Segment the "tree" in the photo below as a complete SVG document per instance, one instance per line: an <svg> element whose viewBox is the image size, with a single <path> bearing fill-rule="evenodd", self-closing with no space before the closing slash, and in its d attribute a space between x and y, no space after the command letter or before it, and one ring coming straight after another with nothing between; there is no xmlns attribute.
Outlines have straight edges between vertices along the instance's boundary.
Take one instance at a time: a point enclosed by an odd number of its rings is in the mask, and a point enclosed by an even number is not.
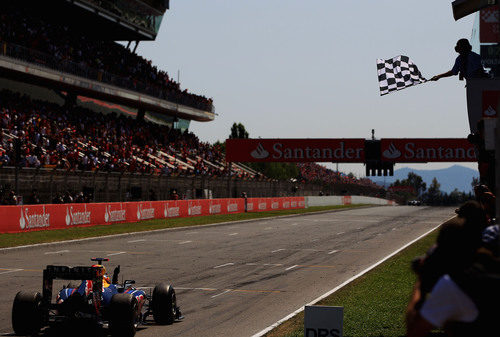
<svg viewBox="0 0 500 337"><path fill-rule="evenodd" d="M231 132L229 136L230 139L247 139L249 138L249 134L242 123L238 123L234 122L231 128Z"/></svg>
<svg viewBox="0 0 500 337"><path fill-rule="evenodd" d="M395 189L394 194L394 198L400 203L407 203L411 199L413 199L421 195L426 189L426 184L423 180L422 177L412 172L409 172L407 178L400 181L399 179L390 185L390 187L407 187L407 190L401 189Z"/></svg>
<svg viewBox="0 0 500 337"><path fill-rule="evenodd" d="M435 177L434 177L431 184L428 189L426 197L429 204L435 204L439 203L441 196L440 185Z"/></svg>
<svg viewBox="0 0 500 337"><path fill-rule="evenodd" d="M409 172L407 178L400 181L399 179L394 182L391 186L407 186L412 187L414 191L416 196L418 196L426 190L426 183L424 182L423 181L422 177L418 175L413 172Z"/></svg>
<svg viewBox="0 0 500 337"><path fill-rule="evenodd" d="M407 186L412 186L415 190L418 196L426 190L426 183L424 182L423 181L422 177L412 172L409 172L407 177L408 178L402 181L409 185Z"/></svg>

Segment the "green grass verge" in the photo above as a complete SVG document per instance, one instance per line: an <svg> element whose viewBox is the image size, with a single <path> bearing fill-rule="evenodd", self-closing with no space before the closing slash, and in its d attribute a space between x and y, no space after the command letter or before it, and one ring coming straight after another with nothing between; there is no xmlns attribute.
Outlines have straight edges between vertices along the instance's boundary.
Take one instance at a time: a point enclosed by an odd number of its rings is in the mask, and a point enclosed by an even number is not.
<svg viewBox="0 0 500 337"><path fill-rule="evenodd" d="M196 217L168 219L161 219L132 223L127 223L86 227L75 227L58 230L50 230L19 233L12 233L0 234L0 248L42 243L77 239L117 234L148 231L160 229L193 226L243 220L257 219L261 218L294 214L299 214L364 206L367 205L340 205L338 206L325 206L311 207L304 209L273 211L254 213L243 213L223 215L200 216Z"/></svg>
<svg viewBox="0 0 500 337"><path fill-rule="evenodd" d="M339 306L344 306L344 336L353 337L382 336L387 337L406 336L404 319L406 309L416 278L410 267L411 260L416 256L424 254L429 247L435 242L437 235L437 230L418 241L385 262L341 289L327 298L317 303L318 305ZM264 336L269 337L304 337L303 329L304 313L302 312L284 323Z"/></svg>

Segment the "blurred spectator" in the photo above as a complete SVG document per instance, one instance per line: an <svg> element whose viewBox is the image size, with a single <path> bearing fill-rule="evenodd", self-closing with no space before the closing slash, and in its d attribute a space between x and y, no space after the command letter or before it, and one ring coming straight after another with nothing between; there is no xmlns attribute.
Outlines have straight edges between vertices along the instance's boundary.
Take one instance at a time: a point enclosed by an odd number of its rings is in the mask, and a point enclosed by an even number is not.
<svg viewBox="0 0 500 337"><path fill-rule="evenodd" d="M63 203L73 203L73 201L74 201L70 191L66 191L62 199L63 201Z"/></svg>
<svg viewBox="0 0 500 337"><path fill-rule="evenodd" d="M152 189L150 189L149 194L149 199L147 200L152 201L156 201L157 199L156 192Z"/></svg>
<svg viewBox="0 0 500 337"><path fill-rule="evenodd" d="M17 205L18 203L18 199L14 191L12 190L10 190L7 194L5 198L2 203L2 204L7 205Z"/></svg>
<svg viewBox="0 0 500 337"><path fill-rule="evenodd" d="M434 327L442 327L450 336L498 336L498 329L496 323L500 310L498 304L500 300L500 261L497 257L500 243L498 225L487 226L491 222L481 204L475 201L470 201L460 207L457 211L458 217L444 224L440 231L436 245L432 248L426 257L414 260L412 267L417 272L418 278L414 291L407 310L407 336L411 337L426 336Z"/></svg>
<svg viewBox="0 0 500 337"><path fill-rule="evenodd" d="M40 204L40 200L38 196L38 193L36 189L33 189L31 194L27 199L25 203L26 204Z"/></svg>
<svg viewBox="0 0 500 337"><path fill-rule="evenodd" d="M474 256L474 262L462 270L452 275L446 274L440 278L428 297L426 297L421 308L416 309L414 305L420 296L417 288L408 307L407 320L407 337L425 337L436 327L442 328L450 336L475 336L488 337L498 336L498 318L500 314L500 268L500 260L490 254L479 253Z"/></svg>
<svg viewBox="0 0 500 337"><path fill-rule="evenodd" d="M174 188L171 192L169 199L170 200L178 200L180 199L178 194L176 190Z"/></svg>

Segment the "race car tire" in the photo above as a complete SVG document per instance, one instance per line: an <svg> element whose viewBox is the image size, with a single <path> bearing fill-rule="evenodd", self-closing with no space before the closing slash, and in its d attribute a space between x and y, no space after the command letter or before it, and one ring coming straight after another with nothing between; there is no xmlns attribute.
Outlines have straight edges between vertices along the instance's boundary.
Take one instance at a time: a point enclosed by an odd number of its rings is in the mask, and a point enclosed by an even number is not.
<svg viewBox="0 0 500 337"><path fill-rule="evenodd" d="M136 327L139 317L137 300L133 295L125 293L114 294L110 302L109 311L109 326L112 337L135 337Z"/></svg>
<svg viewBox="0 0 500 337"><path fill-rule="evenodd" d="M177 315L177 308L176 297L175 292L172 286L162 283L157 285L156 285L153 291L152 298L151 309L152 307L153 317L156 323L165 325L173 323Z"/></svg>
<svg viewBox="0 0 500 337"><path fill-rule="evenodd" d="M43 317L41 305L42 299L42 295L38 292L18 292L15 297L12 310L12 325L16 335L33 335L38 333L42 327Z"/></svg>

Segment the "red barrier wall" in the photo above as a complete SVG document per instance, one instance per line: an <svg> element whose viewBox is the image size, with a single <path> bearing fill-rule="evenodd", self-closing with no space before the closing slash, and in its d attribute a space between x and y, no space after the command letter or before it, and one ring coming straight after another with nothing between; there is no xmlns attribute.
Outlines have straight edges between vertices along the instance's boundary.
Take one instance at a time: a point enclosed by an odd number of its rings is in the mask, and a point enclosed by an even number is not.
<svg viewBox="0 0 500 337"><path fill-rule="evenodd" d="M61 229L78 226L110 225L115 223L136 222L151 219L164 219L181 217L202 216L217 214L241 213L245 211L245 199L222 199L132 202L112 203L64 204L31 205L17 206L0 206L0 233L10 233L54 229ZM286 197L284 198L251 198L247 199L248 212L304 208L306 203L304 197Z"/></svg>

